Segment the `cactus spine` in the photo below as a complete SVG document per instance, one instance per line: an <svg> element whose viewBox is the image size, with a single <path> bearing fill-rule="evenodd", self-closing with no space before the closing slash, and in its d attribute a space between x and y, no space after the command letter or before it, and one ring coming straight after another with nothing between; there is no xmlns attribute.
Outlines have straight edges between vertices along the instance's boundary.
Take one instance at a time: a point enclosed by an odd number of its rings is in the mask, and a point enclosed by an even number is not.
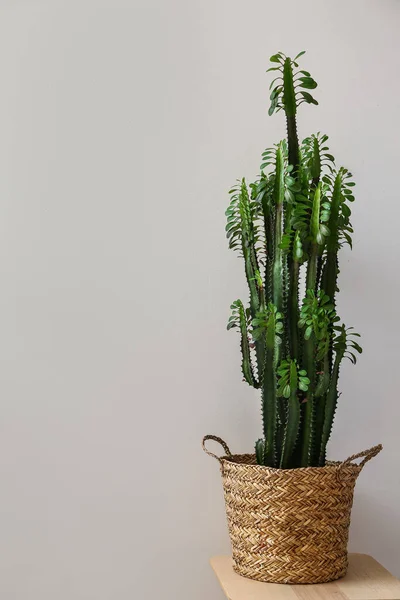
<svg viewBox="0 0 400 600"><path fill-rule="evenodd" d="M240 334L243 378L250 386L261 389L263 436L255 444L257 463L271 467L288 468L324 465L327 445L330 435L338 398L338 379L341 362L346 357L356 363L355 352L363 351L355 339L358 335L341 324L335 310L338 275L338 252L345 243L351 245L350 203L353 199L351 173L343 167L336 169L334 157L328 152L327 135L315 134L299 143L296 118L299 106L304 103L318 104L309 91L318 86L308 72L299 69L298 60L302 52L292 59L280 53L271 57L272 67L267 71L275 71L277 76L272 83L270 114L283 110L286 116L287 138L263 153L260 177L248 186L244 178L230 191L231 199L228 209L226 230L230 248L237 251L243 259L249 294L248 308L239 299L231 305L232 314L227 329L236 328ZM304 276L306 287L304 298L300 299L299 284Z"/></svg>

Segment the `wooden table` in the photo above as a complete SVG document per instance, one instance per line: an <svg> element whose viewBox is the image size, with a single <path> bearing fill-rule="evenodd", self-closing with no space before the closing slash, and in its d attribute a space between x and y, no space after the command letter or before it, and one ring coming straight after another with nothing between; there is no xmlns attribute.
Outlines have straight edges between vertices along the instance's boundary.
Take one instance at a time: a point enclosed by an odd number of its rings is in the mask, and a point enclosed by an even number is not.
<svg viewBox="0 0 400 600"><path fill-rule="evenodd" d="M244 578L233 571L230 556L218 556L211 559L210 563L226 595L229 600L400 600L400 581L396 578L373 558L364 554L349 554L349 569L347 574L343 579L324 584L304 585L298 585L263 583Z"/></svg>

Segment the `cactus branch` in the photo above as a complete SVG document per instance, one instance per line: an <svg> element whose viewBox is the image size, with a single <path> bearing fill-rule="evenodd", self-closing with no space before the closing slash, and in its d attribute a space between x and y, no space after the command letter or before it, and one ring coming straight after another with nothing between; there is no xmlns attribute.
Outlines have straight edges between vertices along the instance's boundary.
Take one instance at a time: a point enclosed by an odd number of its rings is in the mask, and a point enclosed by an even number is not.
<svg viewBox="0 0 400 600"><path fill-rule="evenodd" d="M326 261L322 279L323 288L334 305L335 298L337 283L338 268L337 267L337 255L339 247L339 215L342 192L342 179L340 170L335 177L333 191L330 206L330 214L328 227L330 232L327 242Z"/></svg>
<svg viewBox="0 0 400 600"><path fill-rule="evenodd" d="M360 335L352 331L352 328L347 328L343 325L333 327L336 333L333 343L333 349L335 356L329 387L327 394L324 419L322 429L321 441L319 457L319 466L325 465L326 449L331 432L336 409L337 401L339 395L337 387L341 362L346 356L353 364L357 361L354 352L362 353L362 349L354 339Z"/></svg>
<svg viewBox="0 0 400 600"><path fill-rule="evenodd" d="M265 447L264 464L271 466L276 466L277 457L276 453L277 413L276 386L276 350L281 341L280 335L283 329L282 316L273 304L269 304L267 309L264 314L260 314L253 321L253 336L255 340L265 336L265 365L262 389L262 402L263 428L265 443Z"/></svg>
<svg viewBox="0 0 400 600"><path fill-rule="evenodd" d="M284 433L283 446L280 462L280 468L289 468L291 459L295 446L299 432L300 420L300 403L297 395L298 387L298 377L296 361L291 360L289 364L289 380L286 386L288 389L282 391L289 395L287 402L287 415ZM303 381L306 379L303 376Z"/></svg>
<svg viewBox="0 0 400 600"><path fill-rule="evenodd" d="M282 270L282 251L281 247L282 235L284 190L284 162L282 144L277 147L276 156L276 170L274 190L275 216L274 247L273 282L273 296L272 300L278 311L282 311L283 293Z"/></svg>
<svg viewBox="0 0 400 600"><path fill-rule="evenodd" d="M240 331L241 339L242 367L243 376L246 382L251 386L257 388L259 387L259 381L256 379L252 363L249 339L249 332L248 327L250 323L250 310L246 311L241 300L236 300L231 306L232 314L228 321L227 330L236 328Z"/></svg>
<svg viewBox="0 0 400 600"><path fill-rule="evenodd" d="M322 466L325 464L326 452L326 448L331 432L334 416L336 409L338 394L337 386L339 374L340 365L343 358L343 353L338 353L335 358L329 388L326 399L324 420L323 423L321 438L321 442L319 458L319 465Z"/></svg>
<svg viewBox="0 0 400 600"><path fill-rule="evenodd" d="M298 261L294 260L291 266L290 272L288 312L289 328L289 341L290 355L297 360L299 357L298 330L299 308L299 294L298 287L300 266Z"/></svg>

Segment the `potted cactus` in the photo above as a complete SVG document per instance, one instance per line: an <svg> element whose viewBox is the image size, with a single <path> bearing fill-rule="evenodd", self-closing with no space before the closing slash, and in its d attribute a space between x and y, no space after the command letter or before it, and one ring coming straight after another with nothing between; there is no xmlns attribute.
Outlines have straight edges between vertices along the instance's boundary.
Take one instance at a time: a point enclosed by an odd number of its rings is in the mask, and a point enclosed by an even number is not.
<svg viewBox="0 0 400 600"><path fill-rule="evenodd" d="M300 144L297 131L297 112L303 104L318 105L311 92L318 86L310 73L300 68L298 61L304 52L291 59L280 52L271 57L273 77L271 86L269 115L281 111L286 117L287 137L263 152L259 178L252 184L242 178L230 191L226 230L229 246L243 258L249 294L248 305L239 300L232 302L228 328L239 332L243 380L261 392L263 437L256 441L253 454L232 455L224 441L214 436L206 436L202 445L209 439L220 441L226 454L220 458L228 522L232 544L234 569L242 575L264 581L299 583L314 583L332 580L344 575L347 568L347 539L355 481L365 463L380 451L380 445L338 463L326 461L326 452L338 399L338 382L340 367L345 357L355 364L357 354L362 352L356 331L341 322L336 310L340 250L345 244L352 245L351 204L354 200L352 175L346 167L338 167L327 146L328 136L320 133L309 135ZM361 463L352 462L359 457L364 457Z"/></svg>

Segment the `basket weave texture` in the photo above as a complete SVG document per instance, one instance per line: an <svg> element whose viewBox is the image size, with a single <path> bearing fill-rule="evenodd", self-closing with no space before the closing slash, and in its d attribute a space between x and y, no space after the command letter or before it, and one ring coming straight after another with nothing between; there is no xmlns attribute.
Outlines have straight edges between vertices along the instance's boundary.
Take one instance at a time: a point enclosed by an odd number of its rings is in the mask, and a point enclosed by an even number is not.
<svg viewBox="0 0 400 600"><path fill-rule="evenodd" d="M254 454L232 455L226 443L216 436L204 436L203 449L220 462L229 532L232 546L234 570L241 575L255 580L278 583L319 583L331 581L344 576L348 567L347 545L354 488L357 478L366 462L380 452L382 445L352 456L342 463L329 463L325 466L282 470L257 465ZM218 457L207 450L204 443L209 439L217 440L224 448L225 456ZM363 461L358 465L351 461L362 457Z"/></svg>

